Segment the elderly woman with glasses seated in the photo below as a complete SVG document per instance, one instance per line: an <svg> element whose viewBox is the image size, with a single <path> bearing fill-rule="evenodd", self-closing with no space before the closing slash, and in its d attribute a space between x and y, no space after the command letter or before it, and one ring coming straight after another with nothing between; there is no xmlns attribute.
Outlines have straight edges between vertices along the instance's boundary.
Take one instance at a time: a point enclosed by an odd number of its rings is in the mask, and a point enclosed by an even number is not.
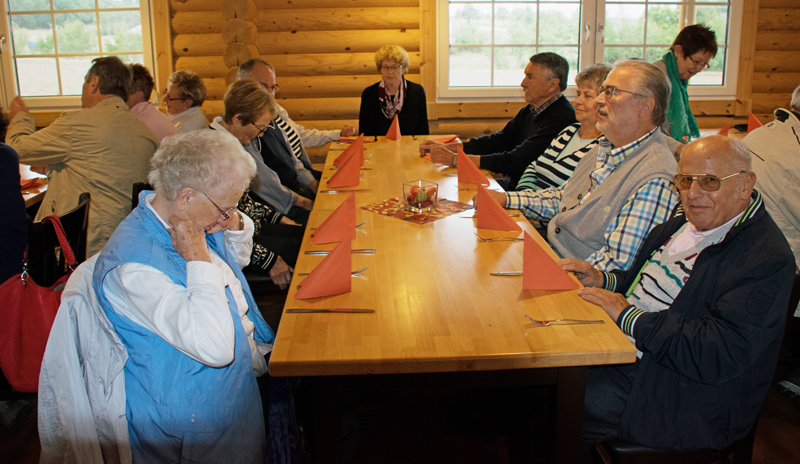
<svg viewBox="0 0 800 464"><path fill-rule="evenodd" d="M180 134L208 127L208 120L200 107L206 96L206 88L201 78L195 73L191 71L175 71L169 76L167 88L164 93L163 100L166 106L167 114Z"/></svg>
<svg viewBox="0 0 800 464"><path fill-rule="evenodd" d="M271 350L274 334L261 315L240 268L248 263L252 244L253 223L249 218L236 212L236 205L255 173L255 165L236 140L217 131L203 130L166 138L152 159L148 180L156 190L141 193L139 206L121 223L98 258L92 282L103 309L126 348L129 357L125 365L126 413L134 462L263 462L266 448L264 420L256 377L268 372L266 356Z"/></svg>
<svg viewBox="0 0 800 464"><path fill-rule="evenodd" d="M429 134L425 91L421 85L406 80L403 75L408 72L410 61L408 54L400 45L385 45L377 51L374 58L377 69L382 78L380 82L366 88L362 93L359 118L359 132L369 136L386 135L396 115L397 115L402 135L425 135Z"/></svg>
<svg viewBox="0 0 800 464"><path fill-rule="evenodd" d="M688 80L699 72L709 68L709 62L715 57L718 48L714 31L705 25L697 24L684 27L676 37L668 52L659 60L653 63L667 74L672 87L666 121L662 126L662 131L676 141L685 143L700 136L696 120L689 107ZM671 144L670 148L676 150L677 144Z"/></svg>

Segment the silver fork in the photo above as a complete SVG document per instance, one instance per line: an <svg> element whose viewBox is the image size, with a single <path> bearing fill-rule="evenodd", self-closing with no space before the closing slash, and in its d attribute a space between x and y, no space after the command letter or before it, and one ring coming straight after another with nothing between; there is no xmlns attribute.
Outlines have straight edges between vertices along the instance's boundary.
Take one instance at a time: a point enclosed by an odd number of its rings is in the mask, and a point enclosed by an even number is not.
<svg viewBox="0 0 800 464"><path fill-rule="evenodd" d="M365 267L356 271L351 272L351 276L355 277L358 276L366 270L369 268L367 267ZM299 273L296 275L301 276L307 276L310 274L308 273Z"/></svg>
<svg viewBox="0 0 800 464"><path fill-rule="evenodd" d="M550 320L536 320L525 314L525 317L530 321L536 325L541 326L549 326L554 323L559 322L563 322L563 325L582 324L604 324L606 320L591 320L575 319L561 318Z"/></svg>
<svg viewBox="0 0 800 464"><path fill-rule="evenodd" d="M504 241L524 241L524 237L500 237L486 238L482 237L476 233L475 232L476 237L481 241L483 242Z"/></svg>

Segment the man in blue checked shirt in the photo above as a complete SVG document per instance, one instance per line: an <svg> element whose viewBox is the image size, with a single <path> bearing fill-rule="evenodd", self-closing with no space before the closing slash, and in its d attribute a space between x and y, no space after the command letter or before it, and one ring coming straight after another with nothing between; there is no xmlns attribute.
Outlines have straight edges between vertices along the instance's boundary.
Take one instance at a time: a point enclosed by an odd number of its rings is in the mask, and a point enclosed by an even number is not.
<svg viewBox="0 0 800 464"><path fill-rule="evenodd" d="M600 270L629 269L648 231L666 219L678 201L670 180L677 170L677 164L664 136L658 129L664 120L670 91L666 75L652 64L628 59L618 63L607 77L596 100L599 116L597 127L607 138L584 156L577 166L571 178L560 187L540 191L490 192L506 208L520 209L528 219L548 221L547 240L561 257L585 260Z"/></svg>
<svg viewBox="0 0 800 464"><path fill-rule="evenodd" d="M602 307L637 346L638 358L634 364L590 368L587 377L583 439L586 446L613 438L621 438L654 448L682 451L706 448L721 449L746 436L756 419L771 383L780 350L786 311L794 277L795 261L788 243L766 210L760 194L753 189L757 178L752 170L750 153L743 143L720 135L692 141L682 153L679 172L673 179L682 203L670 220L652 229L629 271L600 272L584 261L565 259L560 261L562 268L575 274L587 288L579 290L579 296Z"/></svg>

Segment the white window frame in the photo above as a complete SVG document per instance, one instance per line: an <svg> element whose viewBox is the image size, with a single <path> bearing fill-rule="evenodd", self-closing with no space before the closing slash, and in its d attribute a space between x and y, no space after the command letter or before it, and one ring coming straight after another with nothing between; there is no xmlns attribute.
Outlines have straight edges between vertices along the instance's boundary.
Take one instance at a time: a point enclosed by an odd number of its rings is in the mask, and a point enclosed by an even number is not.
<svg viewBox="0 0 800 464"><path fill-rule="evenodd" d="M448 0L436 0L436 17L437 21L436 40L436 79L437 101L501 101L522 99L517 87L464 87L450 88L449 83L449 27ZM726 78L724 84L715 86L689 85L689 94L692 99L727 100L735 97L738 74L744 0L731 0L728 31L716 31L718 37L727 32L727 58L724 65ZM602 60L597 58L603 56L604 47L602 41L603 28L605 20L605 0L581 0L580 69ZM574 96L574 83L570 82L565 94L570 97ZM520 69L520 82L523 76L523 69ZM667 0L664 4L676 4ZM696 0L697 3L707 3L702 0Z"/></svg>
<svg viewBox="0 0 800 464"><path fill-rule="evenodd" d="M10 101L18 95L17 82L17 77L12 46L10 23L10 17L7 10L8 5L6 1L0 1L0 13L2 17L0 21L0 75L2 79L0 86L0 103L7 112ZM149 70L154 70L154 60L155 56L153 30L153 15L152 0L140 0L139 10L140 9L142 32L142 51L144 64ZM81 96L24 96L26 105L32 110L39 111L72 109L81 107ZM118 53L104 53L95 56L108 56L117 55ZM129 53L119 53L125 55Z"/></svg>

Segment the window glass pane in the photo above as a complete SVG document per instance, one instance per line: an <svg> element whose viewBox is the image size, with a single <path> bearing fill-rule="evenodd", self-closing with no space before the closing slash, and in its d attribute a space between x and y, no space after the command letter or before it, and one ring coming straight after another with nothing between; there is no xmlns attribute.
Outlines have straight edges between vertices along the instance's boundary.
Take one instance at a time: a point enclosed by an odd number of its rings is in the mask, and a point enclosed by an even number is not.
<svg viewBox="0 0 800 464"><path fill-rule="evenodd" d="M102 12L99 14L100 18L100 25L104 52L121 51L137 51L142 50L142 36L139 11L123 11L121 12Z"/></svg>
<svg viewBox="0 0 800 464"><path fill-rule="evenodd" d="M95 9L95 4L94 0L53 0L53 4L54 10L64 10L87 9Z"/></svg>
<svg viewBox="0 0 800 464"><path fill-rule="evenodd" d="M16 58L15 62L20 95L27 96L48 96L59 95L58 80L53 77L57 75L56 58L35 57L37 58Z"/></svg>
<svg viewBox="0 0 800 464"><path fill-rule="evenodd" d="M567 85L573 85L575 77L578 72L578 49L576 45L575 47L547 47L547 49L541 49L537 50L537 53L546 51L555 53L563 57L567 60L569 67L569 72L567 80Z"/></svg>
<svg viewBox="0 0 800 464"><path fill-rule="evenodd" d="M9 11L13 12L22 11L50 11L50 0L9 0L8 5Z"/></svg>
<svg viewBox="0 0 800 464"><path fill-rule="evenodd" d="M643 47L606 47L604 50L604 57L603 62L612 65L616 61L622 59L644 59Z"/></svg>
<svg viewBox="0 0 800 464"><path fill-rule="evenodd" d="M91 66L93 57L84 56L82 57L65 57L59 58L60 73L60 77L62 81L62 90L65 95L80 95L82 92L82 86L87 72Z"/></svg>
<svg viewBox="0 0 800 464"><path fill-rule="evenodd" d="M607 5L605 10L606 14L604 40L605 44L639 44L644 42L644 16L645 10L644 5Z"/></svg>
<svg viewBox="0 0 800 464"><path fill-rule="evenodd" d="M537 42L536 37L536 9L535 4L519 4L499 3L495 5L495 44L534 44Z"/></svg>
<svg viewBox="0 0 800 464"><path fill-rule="evenodd" d="M667 46L671 45L681 28L679 24L680 12L680 5L648 5L647 24L647 34L646 43L649 45L655 45L662 44Z"/></svg>
<svg viewBox="0 0 800 464"><path fill-rule="evenodd" d="M531 47L500 47L502 48L495 48L493 86L519 86L521 81L524 76L524 70L527 65L530 57L533 53Z"/></svg>
<svg viewBox="0 0 800 464"><path fill-rule="evenodd" d="M710 27L716 34L718 45L726 42L727 34L728 12L728 5L721 5L719 6L697 6L696 13L697 23L701 23Z"/></svg>
<svg viewBox="0 0 800 464"><path fill-rule="evenodd" d="M58 51L60 53L82 53L99 52L99 47L96 24L95 20L96 16L91 13L66 13L68 14L54 14L56 23L56 36Z"/></svg>
<svg viewBox="0 0 800 464"><path fill-rule="evenodd" d="M129 8L127 7L139 8L140 3L139 0L100 0L98 3L100 8Z"/></svg>
<svg viewBox="0 0 800 464"><path fill-rule="evenodd" d="M650 47L646 48L645 53L645 61L649 62L653 62L662 59L664 55L669 51L669 46L665 47Z"/></svg>
<svg viewBox="0 0 800 464"><path fill-rule="evenodd" d="M37 14L35 15L15 15L11 16L12 22L12 39L14 47L14 53L17 55L40 54L50 54L54 53L52 33L51 15Z"/></svg>
<svg viewBox="0 0 800 464"><path fill-rule="evenodd" d="M142 64L144 58L142 54L121 54L116 56L124 62L130 64L137 63Z"/></svg>
<svg viewBox="0 0 800 464"><path fill-rule="evenodd" d="M575 44L579 43L580 37L580 6L576 4L542 4L540 7L539 43L546 44Z"/></svg>
<svg viewBox="0 0 800 464"><path fill-rule="evenodd" d="M487 45L491 43L492 38L491 29L492 25L491 4L480 4L476 5L468 4L455 4L450 6L449 16L450 26L450 45L468 44Z"/></svg>
<svg viewBox="0 0 800 464"><path fill-rule="evenodd" d="M478 48L450 48L450 70L449 79L451 87L491 86L491 49L487 47L480 47Z"/></svg>

